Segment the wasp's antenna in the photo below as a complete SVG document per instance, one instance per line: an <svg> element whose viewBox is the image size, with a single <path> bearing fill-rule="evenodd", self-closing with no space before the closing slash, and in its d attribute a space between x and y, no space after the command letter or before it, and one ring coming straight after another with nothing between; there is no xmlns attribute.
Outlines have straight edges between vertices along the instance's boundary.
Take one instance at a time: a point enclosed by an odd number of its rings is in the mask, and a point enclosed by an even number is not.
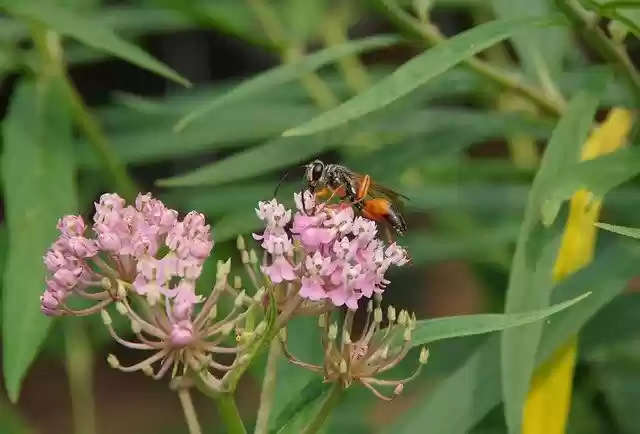
<svg viewBox="0 0 640 434"><path fill-rule="evenodd" d="M283 182L289 174L291 172L286 172L282 177L275 188L273 197L275 198L279 189Z"/></svg>

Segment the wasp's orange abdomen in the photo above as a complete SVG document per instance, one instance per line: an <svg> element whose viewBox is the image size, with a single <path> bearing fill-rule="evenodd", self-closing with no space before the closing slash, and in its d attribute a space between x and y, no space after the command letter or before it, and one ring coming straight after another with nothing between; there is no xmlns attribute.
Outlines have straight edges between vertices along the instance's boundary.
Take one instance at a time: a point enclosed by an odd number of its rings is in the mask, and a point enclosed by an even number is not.
<svg viewBox="0 0 640 434"><path fill-rule="evenodd" d="M402 235L406 232L407 228L406 224L401 214L398 212L390 201L382 198L376 198L364 201L362 208L362 212L364 217L377 222L388 222L398 234Z"/></svg>

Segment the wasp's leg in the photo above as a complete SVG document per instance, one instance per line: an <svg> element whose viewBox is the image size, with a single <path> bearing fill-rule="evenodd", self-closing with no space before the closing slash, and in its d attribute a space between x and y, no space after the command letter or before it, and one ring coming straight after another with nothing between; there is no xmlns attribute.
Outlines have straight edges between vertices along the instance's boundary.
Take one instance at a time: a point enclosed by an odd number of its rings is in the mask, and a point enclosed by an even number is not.
<svg viewBox="0 0 640 434"><path fill-rule="evenodd" d="M371 181L369 175L364 175L364 176L361 182L358 186L356 193L355 198L349 202L344 202L345 205L351 206L356 205L360 203L364 203L370 186Z"/></svg>

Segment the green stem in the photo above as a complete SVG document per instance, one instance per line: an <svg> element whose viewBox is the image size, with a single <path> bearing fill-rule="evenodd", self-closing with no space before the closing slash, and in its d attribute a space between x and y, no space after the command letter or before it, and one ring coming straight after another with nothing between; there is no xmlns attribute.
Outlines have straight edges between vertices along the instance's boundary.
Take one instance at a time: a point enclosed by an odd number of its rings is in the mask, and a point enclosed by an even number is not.
<svg viewBox="0 0 640 434"><path fill-rule="evenodd" d="M228 393L221 393L214 396L219 414L226 426L228 434L246 434L247 432L244 426L234 399L232 394Z"/></svg>
<svg viewBox="0 0 640 434"><path fill-rule="evenodd" d="M266 434L268 431L268 427L269 417L273 404L276 385L276 380L277 362L281 351L278 339L272 339L269 349L265 374L263 381L260 398L260 402L254 434Z"/></svg>
<svg viewBox="0 0 640 434"><path fill-rule="evenodd" d="M622 45L616 43L607 37L603 30L598 26L597 17L584 10L580 4L574 0L555 0L556 6L576 27L583 35L589 44L600 53L603 58L615 65L627 80L632 91L637 101L640 102L640 76Z"/></svg>
<svg viewBox="0 0 640 434"><path fill-rule="evenodd" d="M116 155L109 149L109 145L99 123L91 113L79 94L67 72L65 67L61 45L57 34L39 25L33 24L31 28L32 38L39 54L45 62L46 72L58 74L68 98L77 123L95 149L99 157L110 174L117 189L127 200L134 200L137 188L127 173L126 169L120 162Z"/></svg>
<svg viewBox="0 0 640 434"><path fill-rule="evenodd" d="M341 383L335 383L321 407L309 424L304 428L303 434L315 434L320 429L321 429L325 422L339 402L342 395L343 389Z"/></svg>
<svg viewBox="0 0 640 434"><path fill-rule="evenodd" d="M474 56L465 61L466 65L472 70L497 84L504 89L510 90L530 100L546 113L555 117L560 117L563 112L564 108L561 104L546 97L542 91L524 82L521 78L508 73ZM422 24L394 3L388 0L373 0L389 19L406 32L426 42L432 47L446 41L446 37L432 24Z"/></svg>
<svg viewBox="0 0 640 434"><path fill-rule="evenodd" d="M81 321L67 321L65 325L65 337L66 365L72 406L73 432L77 434L96 434L95 405L92 384L93 371L92 366L92 354L88 339Z"/></svg>

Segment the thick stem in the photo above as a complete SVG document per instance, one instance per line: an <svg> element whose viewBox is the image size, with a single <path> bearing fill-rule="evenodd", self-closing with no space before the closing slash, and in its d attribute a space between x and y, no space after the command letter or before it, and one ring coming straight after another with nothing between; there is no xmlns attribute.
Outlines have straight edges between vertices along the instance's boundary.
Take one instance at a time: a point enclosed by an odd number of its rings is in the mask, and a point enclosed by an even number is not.
<svg viewBox="0 0 640 434"><path fill-rule="evenodd" d="M202 432L200 425L198 421L194 406L191 398L190 393L188 388L182 387L178 389L178 395L185 417L190 434L201 434Z"/></svg>
<svg viewBox="0 0 640 434"><path fill-rule="evenodd" d="M267 360L267 364L260 397L260 402L254 434L266 434L268 430L269 415L271 411L273 404L276 385L276 379L277 363L281 350L277 337L271 341Z"/></svg>
<svg viewBox="0 0 640 434"><path fill-rule="evenodd" d="M92 383L93 384L92 354L89 342L81 321L66 321L65 328L66 365L72 406L73 432L77 434L96 434L95 406Z"/></svg>
<svg viewBox="0 0 640 434"><path fill-rule="evenodd" d="M246 434L247 432L244 426L234 399L232 395L228 393L222 393L214 397L218 410L219 414L223 421L227 429L228 434Z"/></svg>
<svg viewBox="0 0 640 434"><path fill-rule="evenodd" d="M343 389L341 384L338 382L333 385L332 389L320 408L318 412L311 421L304 429L303 434L315 434L322 427L333 410L339 402L342 395Z"/></svg>
<svg viewBox="0 0 640 434"><path fill-rule="evenodd" d="M564 108L557 102L547 98L542 91L523 82L523 80L475 57L471 57L464 62L469 68L500 86L524 97L536 104L546 113L558 118L563 112ZM423 24L416 20L394 3L388 0L373 0L388 17L393 22L404 31L426 42L431 46L437 45L447 40L434 24Z"/></svg>

